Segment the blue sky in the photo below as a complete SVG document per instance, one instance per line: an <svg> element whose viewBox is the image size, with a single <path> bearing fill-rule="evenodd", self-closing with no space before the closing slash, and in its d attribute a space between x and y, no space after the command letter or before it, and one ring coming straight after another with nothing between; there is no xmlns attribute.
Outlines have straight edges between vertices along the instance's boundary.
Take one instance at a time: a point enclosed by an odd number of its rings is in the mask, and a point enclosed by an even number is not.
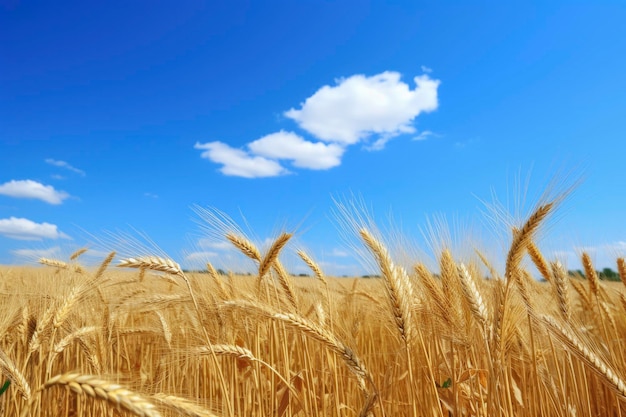
<svg viewBox="0 0 626 417"><path fill-rule="evenodd" d="M557 169L572 170L585 179L565 203L539 243L549 257L558 256L574 269L576 252L588 247L599 266L608 266L626 251L626 175L624 169L626 110L626 5L622 2L474 2L336 2L306 1L56 2L4 0L0 4L0 263L26 263L41 255L63 259L76 248L88 244L96 251L120 248L94 243L94 237L144 232L168 255L187 266L205 261L238 269L233 253L202 233L192 206L213 207L232 217L261 244L284 228L296 231L296 247L305 247L332 274L353 274L366 270L350 255L333 219L333 200L359 196L371 208L375 221L384 226L392 213L396 225L420 247L427 247L420 232L434 216L447 218L455 235L464 223L486 248L507 246L506 237L495 239L481 213L493 190L503 200L513 195L514 181L532 171L529 187L530 205ZM305 272L296 260L287 262L294 272Z"/></svg>

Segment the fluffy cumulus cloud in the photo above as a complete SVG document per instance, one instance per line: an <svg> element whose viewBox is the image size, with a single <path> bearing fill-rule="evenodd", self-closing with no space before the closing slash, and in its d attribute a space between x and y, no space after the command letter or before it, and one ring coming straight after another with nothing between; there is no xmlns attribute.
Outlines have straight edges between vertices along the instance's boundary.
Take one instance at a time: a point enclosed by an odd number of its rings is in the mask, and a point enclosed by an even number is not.
<svg viewBox="0 0 626 417"><path fill-rule="evenodd" d="M203 144L196 143L194 147L203 151L201 156L214 162L223 165L220 171L225 175L249 178L268 177L277 176L288 172L278 162L259 156L254 156L240 149L233 148L226 144L217 141Z"/></svg>
<svg viewBox="0 0 626 417"><path fill-rule="evenodd" d="M80 169L76 168L67 162L66 161L51 159L53 158L49 158L44 161L48 164L68 170L78 174L82 176L86 175L84 171Z"/></svg>
<svg viewBox="0 0 626 417"><path fill-rule="evenodd" d="M328 169L340 165L344 148L336 144L327 144L320 142L311 142L306 140L294 133L290 132L281 131L266 136L252 142L247 146L252 153L268 158L290 160L297 167L318 170Z"/></svg>
<svg viewBox="0 0 626 417"><path fill-rule="evenodd" d="M310 142L291 132L280 131L263 137L252 142L247 145L247 150L233 148L221 142L212 142L203 144L197 143L194 148L203 150L202 157L222 165L221 172L226 175L237 176L248 178L270 177L288 174L289 170L281 165L280 160L289 161L295 167L316 170L324 170L340 165L344 148L336 144L328 144L320 142Z"/></svg>
<svg viewBox="0 0 626 417"><path fill-rule="evenodd" d="M295 121L299 127L313 137L315 141L307 140L295 133L281 130L248 143L245 148L238 149L221 142L196 143L195 148L203 151L200 156L223 166L219 170L226 175L252 178L280 176L290 172L283 164L303 169L324 170L339 166L347 147L366 140L365 148L371 150L382 150L389 140L401 134L415 134L414 120L420 113L434 111L438 106L437 93L439 82L425 74L413 78L415 84L413 88L401 80L401 74L389 71L372 76L356 75L338 80L335 86L324 86L304 101L299 109L292 108L284 113L286 117ZM423 131L416 139L426 139L433 132Z"/></svg>
<svg viewBox="0 0 626 417"><path fill-rule="evenodd" d="M0 219L0 234L9 238L21 240L37 240L50 239L69 238L67 235L58 230L56 225L44 222L45 223L37 223L25 218L10 217L5 219Z"/></svg>
<svg viewBox="0 0 626 417"><path fill-rule="evenodd" d="M301 108L285 111L285 116L297 122L300 127L321 140L347 145L354 144L374 134L381 135L386 137L415 132L412 122L422 112L434 111L438 105L437 91L440 81L431 79L427 74L413 78L416 85L413 90L409 85L401 81L401 75L396 72L387 71L373 76L356 75L339 80L335 86L324 86L302 103Z"/></svg>
<svg viewBox="0 0 626 417"><path fill-rule="evenodd" d="M61 204L70 195L62 191L55 190L53 186L48 185L44 185L38 182L31 180L12 180L1 185L0 186L0 195L4 195L16 198L25 198L38 199L51 204L56 205Z"/></svg>

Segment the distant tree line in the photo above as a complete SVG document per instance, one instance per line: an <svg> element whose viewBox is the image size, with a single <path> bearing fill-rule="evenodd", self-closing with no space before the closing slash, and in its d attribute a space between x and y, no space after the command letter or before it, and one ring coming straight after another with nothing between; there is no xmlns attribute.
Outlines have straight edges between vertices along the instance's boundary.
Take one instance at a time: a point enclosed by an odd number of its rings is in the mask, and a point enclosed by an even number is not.
<svg viewBox="0 0 626 417"><path fill-rule="evenodd" d="M620 281L619 273L615 271L610 268L605 268L600 271L596 271L597 275L598 275L599 279L603 280L612 281ZM584 271L579 269L577 270L569 270L568 275L572 277L581 277L586 278Z"/></svg>

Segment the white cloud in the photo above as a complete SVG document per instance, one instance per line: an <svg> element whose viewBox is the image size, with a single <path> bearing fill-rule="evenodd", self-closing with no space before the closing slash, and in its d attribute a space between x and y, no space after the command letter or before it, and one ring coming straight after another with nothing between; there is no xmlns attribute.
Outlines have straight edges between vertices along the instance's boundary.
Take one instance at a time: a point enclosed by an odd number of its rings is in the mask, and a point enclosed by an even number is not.
<svg viewBox="0 0 626 417"><path fill-rule="evenodd" d="M373 134L391 137L404 133L412 133L416 131L412 124L413 120L422 112L434 111L438 106L437 91L440 81L431 79L427 74L413 78L417 88L411 90L408 84L400 81L401 75L396 72L387 71L370 77L355 75L338 81L336 86L325 86L321 88L304 102L299 110L293 108L285 112L285 116L297 122L299 126L319 139L344 145L355 144Z"/></svg>
<svg viewBox="0 0 626 417"><path fill-rule="evenodd" d="M59 231L56 225L48 223L37 223L25 218L11 217L7 219L0 219L0 234L13 239L24 240L36 240L49 239L70 238L67 235Z"/></svg>
<svg viewBox="0 0 626 417"><path fill-rule="evenodd" d="M198 246L203 249L211 249L223 251L231 250L235 249L234 245L228 241L216 241L212 239L208 238L202 238L198 240Z"/></svg>
<svg viewBox="0 0 626 417"><path fill-rule="evenodd" d="M217 256L217 253L208 251L200 251L196 252L193 252L186 255L184 259L188 262L193 263L206 263L209 259L210 258Z"/></svg>
<svg viewBox="0 0 626 417"><path fill-rule="evenodd" d="M248 148L255 154L261 156L274 159L282 159L291 160L296 167L318 170L328 169L337 166L341 164L341 157L345 149L337 144L327 144L320 142L310 142L305 140L296 134L291 132L280 131L263 137L248 144Z"/></svg>
<svg viewBox="0 0 626 417"><path fill-rule="evenodd" d="M143 194L145 198L146 197L156 199L159 197L158 195L153 193L147 192L146 192Z"/></svg>
<svg viewBox="0 0 626 417"><path fill-rule="evenodd" d="M335 86L325 85L303 102L300 109L293 108L283 113L287 117L293 119L301 128L322 142L307 140L295 133L281 130L248 143L246 148L238 149L218 141L194 144L195 149L203 150L201 157L222 165L219 171L226 175L250 178L279 176L290 173L279 161L287 161L297 168L324 170L339 166L346 147L371 138L371 143L364 148L371 150L382 150L388 141L403 133L415 133L414 120L420 113L434 111L438 106L437 90L440 82L431 78L426 74L414 77L415 89L401 81L401 75L397 72L387 71L373 76L356 75L338 80ZM436 134L425 130L413 139L422 140ZM431 71L426 67L422 67L423 72Z"/></svg>
<svg viewBox="0 0 626 417"><path fill-rule="evenodd" d="M275 161L259 156L253 156L242 150L233 148L226 144L217 141L202 144L196 143L193 148L203 150L201 157L223 165L220 171L225 175L249 178L270 177L282 175L289 172Z"/></svg>
<svg viewBox="0 0 626 417"><path fill-rule="evenodd" d="M349 256L348 252L345 251L337 248L334 248L330 254L330 256L337 257L347 257Z"/></svg>
<svg viewBox="0 0 626 417"><path fill-rule="evenodd" d="M57 160L50 158L46 159L45 158L45 162L51 165L59 167L64 168L73 172L77 173L82 176L84 176L87 174L82 170L74 167L65 161Z"/></svg>
<svg viewBox="0 0 626 417"><path fill-rule="evenodd" d="M53 258L57 257L60 253L60 246L51 247L46 249L20 249L12 250L11 253L19 257L31 259L48 258Z"/></svg>
<svg viewBox="0 0 626 417"><path fill-rule="evenodd" d="M38 182L31 180L12 180L1 185L0 186L0 194L16 198L29 198L38 199L47 202L47 203L57 205L62 203L64 199L67 199L70 195L65 192L55 190L51 185L44 185Z"/></svg>
<svg viewBox="0 0 626 417"><path fill-rule="evenodd" d="M421 65L421 68L422 72L427 73L432 73L433 70L431 68L424 65Z"/></svg>

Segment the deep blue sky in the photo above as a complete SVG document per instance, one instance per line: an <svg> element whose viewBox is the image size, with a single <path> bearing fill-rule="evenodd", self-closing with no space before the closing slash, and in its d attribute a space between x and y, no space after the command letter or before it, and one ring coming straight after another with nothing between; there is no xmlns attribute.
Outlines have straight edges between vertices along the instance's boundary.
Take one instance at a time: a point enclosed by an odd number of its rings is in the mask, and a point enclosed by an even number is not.
<svg viewBox="0 0 626 417"><path fill-rule="evenodd" d="M555 251L574 268L576 251L586 246L605 267L626 249L626 175L624 169L626 122L626 5L622 2L548 2L524 3L291 1L225 2L50 2L7 0L0 2L0 263L24 263L42 255L61 258L109 230L144 231L170 256L186 265L204 259L225 267L228 251L202 238L192 206L215 207L241 223L244 215L260 244L283 228L297 228L297 239L333 274L361 272L357 261L344 255L346 250L331 219L334 199L356 194L372 207L376 221L384 225L389 213L420 246L425 246L419 232L429 216L441 215L475 225L487 248L505 246L506 240L494 242L481 219L482 199L490 200L492 188L504 200L520 171L523 179L531 169L530 196L537 195L557 168L581 170L584 179L539 242L550 257ZM294 261L291 270L303 268Z"/></svg>

